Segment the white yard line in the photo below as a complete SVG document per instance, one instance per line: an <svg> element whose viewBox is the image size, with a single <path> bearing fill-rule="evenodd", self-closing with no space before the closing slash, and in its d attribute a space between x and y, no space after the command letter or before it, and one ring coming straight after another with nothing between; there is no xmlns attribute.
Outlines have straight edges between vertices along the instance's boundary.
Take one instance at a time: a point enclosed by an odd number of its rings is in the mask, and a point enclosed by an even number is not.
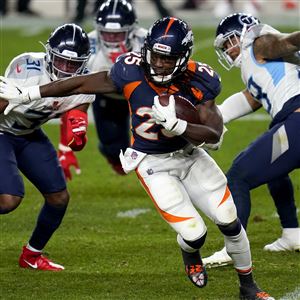
<svg viewBox="0 0 300 300"><path fill-rule="evenodd" d="M299 300L300 298L300 288L298 285L298 288L297 286L293 292L288 293L279 299L280 300Z"/></svg>
<svg viewBox="0 0 300 300"><path fill-rule="evenodd" d="M150 209L148 208L135 208L130 210L118 212L117 215L118 218L135 218L140 215L143 214L150 212Z"/></svg>

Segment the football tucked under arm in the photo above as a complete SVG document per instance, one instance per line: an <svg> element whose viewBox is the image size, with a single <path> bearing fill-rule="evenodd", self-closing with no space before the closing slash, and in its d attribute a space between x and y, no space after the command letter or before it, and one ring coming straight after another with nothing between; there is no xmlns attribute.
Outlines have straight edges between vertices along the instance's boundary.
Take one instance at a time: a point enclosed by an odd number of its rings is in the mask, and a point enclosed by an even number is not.
<svg viewBox="0 0 300 300"><path fill-rule="evenodd" d="M197 109L190 101L183 97L178 95L174 95L176 116L179 119L185 120L189 123L199 124L200 122L199 115L197 111ZM166 106L170 103L169 102L170 95L163 95L159 96L159 101L162 106Z"/></svg>
<svg viewBox="0 0 300 300"><path fill-rule="evenodd" d="M195 106L187 99L178 95L163 95L159 96L156 96L154 100L154 104L152 108L153 112L153 116L156 122L175 135L180 135L191 143L197 146L201 145L204 143L214 143L218 142L222 131L222 118L213 101L208 101L201 105Z"/></svg>

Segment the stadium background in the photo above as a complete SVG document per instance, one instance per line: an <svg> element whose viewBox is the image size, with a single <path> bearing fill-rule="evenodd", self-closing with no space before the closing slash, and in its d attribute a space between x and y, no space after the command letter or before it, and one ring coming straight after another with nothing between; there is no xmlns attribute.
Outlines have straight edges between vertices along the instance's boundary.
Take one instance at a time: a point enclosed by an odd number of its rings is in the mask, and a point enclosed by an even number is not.
<svg viewBox="0 0 300 300"><path fill-rule="evenodd" d="M23 203L14 213L0 217L0 299L163 299L226 300L237 299L238 291L238 282L234 270L230 267L209 270L209 284L204 290L195 289L185 276L179 251L174 234L157 214L153 205L133 174L123 177L116 176L97 152L97 141L93 124L89 128L89 142L86 149L78 154L83 174L75 177L69 184L71 202L62 225L50 241L45 251L53 260L65 265L66 271L59 273L44 273L18 269L17 261L22 245L28 240L42 202L41 196L33 186L25 179L26 193ZM248 230L257 281L277 299L300 299L300 270L299 253L266 253L262 251L263 246L277 238L281 232L278 220L272 200L265 186L252 191L252 210ZM2 76L9 61L16 55L26 51L44 51L38 41L45 41L54 27L68 21L72 17L76 1L70 0L67 14L64 1L32 0L32 9L42 14L43 18L28 18L12 13L0 20L0 67ZM214 28L219 21L212 16L211 10L217 2L208 0L201 10L190 11L174 10L184 1L165 1L167 7L173 8L176 16L186 19L193 26L195 35L195 45L194 58L209 64L217 70L222 78L223 91L216 101L220 102L229 95L243 87L238 70L227 73L217 62L212 46L214 35ZM212 154L224 171L228 169L234 156L268 127L268 115L258 111L253 117L234 122L228 126L229 131L226 135L222 149ZM283 11L281 1L271 1L265 0L259 17L262 21L288 32L299 29L300 21L299 10ZM203 257L223 247L222 237L214 225L207 219L208 237L202 252ZM135 0L140 24L147 27L158 17L156 9L147 1ZM51 124L44 127L56 146L58 142L58 124ZM298 170L292 173L298 208L300 199L300 172ZM92 17L88 17L82 26L87 30L92 30ZM237 2L237 8L242 6L243 2ZM9 5L13 6L13 1L9 1Z"/></svg>

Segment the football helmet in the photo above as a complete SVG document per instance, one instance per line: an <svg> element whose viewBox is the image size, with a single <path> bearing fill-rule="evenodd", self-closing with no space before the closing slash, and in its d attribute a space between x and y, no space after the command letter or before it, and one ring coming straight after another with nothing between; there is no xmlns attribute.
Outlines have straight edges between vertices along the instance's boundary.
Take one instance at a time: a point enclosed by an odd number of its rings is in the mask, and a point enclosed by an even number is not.
<svg viewBox="0 0 300 300"><path fill-rule="evenodd" d="M147 78L157 84L165 85L169 83L186 69L188 61L192 53L193 45L193 35L192 31L186 22L180 19L172 17L166 17L156 21L149 30L143 46L141 50L143 65ZM153 58L158 55L174 61L173 68L162 74L157 72L154 67Z"/></svg>
<svg viewBox="0 0 300 300"><path fill-rule="evenodd" d="M261 22L258 19L249 14L241 13L234 13L222 19L217 28L216 33L216 37L214 43L216 53L218 57L218 61L225 69L230 70L233 66L240 67L241 61L241 53L233 60L229 54L232 49L236 47L240 47L241 42L246 31L251 27ZM225 43L228 45L225 48Z"/></svg>
<svg viewBox="0 0 300 300"><path fill-rule="evenodd" d="M59 78L63 78L77 75L82 73L90 56L90 46L89 39L85 31L79 26L75 24L65 24L55 29L51 34L45 46L46 50L46 69L52 79L55 80Z"/></svg>
<svg viewBox="0 0 300 300"><path fill-rule="evenodd" d="M125 0L108 0L101 4L98 10L96 15L95 24L96 30L98 34L98 41L100 46L104 53L108 57L116 57L111 54L116 53L121 54L125 53L131 50L130 40L132 36L133 29L134 29L137 23L137 19L135 11L132 5L129 1Z"/></svg>

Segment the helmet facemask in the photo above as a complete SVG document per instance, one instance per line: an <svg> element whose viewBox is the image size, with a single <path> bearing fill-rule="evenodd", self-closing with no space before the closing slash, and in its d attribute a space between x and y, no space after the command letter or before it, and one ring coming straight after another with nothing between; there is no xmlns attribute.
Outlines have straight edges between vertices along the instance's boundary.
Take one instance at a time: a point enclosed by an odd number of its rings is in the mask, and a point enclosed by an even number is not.
<svg viewBox="0 0 300 300"><path fill-rule="evenodd" d="M187 52L180 55L171 55L170 50L168 46L157 43L153 45L153 49L149 49L149 47L144 47L145 54L144 59L148 70L148 74L153 82L160 84L166 84L170 82L182 72L186 69L187 62L190 56L191 55ZM161 75L154 70L153 65L153 55L159 55L163 57L167 60L174 61L174 65L172 68L163 70L167 73Z"/></svg>
<svg viewBox="0 0 300 300"><path fill-rule="evenodd" d="M229 70L233 67L240 67L241 65L241 34L237 31L233 31L228 34L224 36L223 34L218 35L215 40L214 44L216 53L217 54L219 63L227 70ZM233 48L239 48L240 54L233 60L231 57L228 53L231 52ZM224 44L230 45L231 46L225 48Z"/></svg>
<svg viewBox="0 0 300 300"><path fill-rule="evenodd" d="M241 13L235 13L229 15L221 20L217 28L216 33L216 38L214 44L216 53L218 57L219 62L225 69L230 70L233 66L237 67L241 67L241 49L243 40L246 32L253 26L260 23L258 19L254 17L249 14ZM233 48L238 48L240 54L237 55L237 49ZM235 58L230 57L232 56L236 56Z"/></svg>
<svg viewBox="0 0 300 300"><path fill-rule="evenodd" d="M171 17L166 17L155 22L149 30L142 49L141 49L143 68L144 66L145 73L149 80L157 84L162 85L169 84L184 71L186 70L189 59L192 53L193 45L193 34L187 23L179 19Z"/></svg>
<svg viewBox="0 0 300 300"><path fill-rule="evenodd" d="M132 49L131 40L137 21L135 11L130 1L124 0L105 0L100 6L96 15L95 22L95 27L97 34L98 41L101 49L107 58L110 58L113 63L116 59L116 57L129 51Z"/></svg>
<svg viewBox="0 0 300 300"><path fill-rule="evenodd" d="M52 80L75 76L83 73L90 55L90 46L89 39L85 31L79 26L75 24L64 24L64 25L57 27L51 34L45 46L42 42L42 44L45 48L46 52L45 58L46 64L46 69L49 75Z"/></svg>
<svg viewBox="0 0 300 300"><path fill-rule="evenodd" d="M131 47L130 44L130 34L135 26L125 26L121 27L120 23L115 23L111 22L113 23L108 23L104 26L100 24L96 24L96 27L98 36L98 40L101 48L106 56L110 57L111 53L125 53L129 51Z"/></svg>
<svg viewBox="0 0 300 300"><path fill-rule="evenodd" d="M70 77L82 74L86 66L88 60L90 56L90 53L86 56L80 57L76 57L78 56L76 52L65 49L61 53L53 49L52 50L48 43L46 46L47 51L46 60L48 63L48 72L52 80Z"/></svg>

